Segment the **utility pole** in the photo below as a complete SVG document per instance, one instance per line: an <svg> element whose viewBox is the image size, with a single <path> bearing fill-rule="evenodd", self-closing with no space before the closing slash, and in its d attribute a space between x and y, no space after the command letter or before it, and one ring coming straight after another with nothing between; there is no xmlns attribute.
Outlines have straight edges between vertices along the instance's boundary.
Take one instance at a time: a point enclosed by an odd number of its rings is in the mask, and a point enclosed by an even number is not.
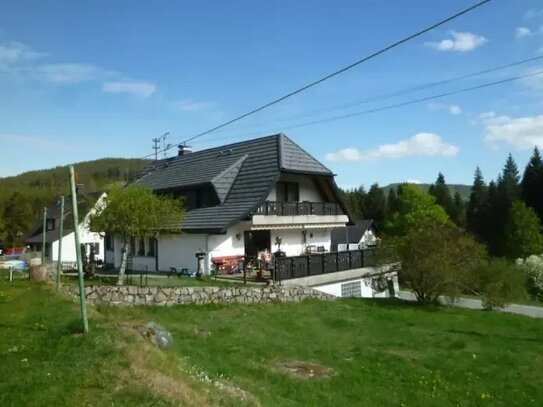
<svg viewBox="0 0 543 407"><path fill-rule="evenodd" d="M153 148L155 152L155 161L159 160L158 159L158 155L159 145L161 139L159 138L155 138L152 140L154 144Z"/></svg>
<svg viewBox="0 0 543 407"><path fill-rule="evenodd" d="M64 212L64 204L65 200L64 196L61 196L60 201L60 230L58 250L57 266L56 283L56 290L58 293L60 286L60 277L62 269L62 263L61 265L62 257L62 246L63 234Z"/></svg>
<svg viewBox="0 0 543 407"><path fill-rule="evenodd" d="M70 181L72 204L72 208L74 228L76 252L77 263L80 300L81 315L83 327L83 332L86 333L89 331L86 306L85 290L83 276L83 270L81 254L78 218L77 193L76 188L74 166L71 164L69 168L70 172Z"/></svg>
<svg viewBox="0 0 543 407"><path fill-rule="evenodd" d="M45 265L45 248L46 244L47 220L47 207L44 207L43 216L43 224L42 243L42 247L41 260L42 266Z"/></svg>
<svg viewBox="0 0 543 407"><path fill-rule="evenodd" d="M161 138L163 142L163 148L164 160L166 157L166 151L167 147L166 142L166 136L168 136L170 134L169 131L165 133L161 136Z"/></svg>

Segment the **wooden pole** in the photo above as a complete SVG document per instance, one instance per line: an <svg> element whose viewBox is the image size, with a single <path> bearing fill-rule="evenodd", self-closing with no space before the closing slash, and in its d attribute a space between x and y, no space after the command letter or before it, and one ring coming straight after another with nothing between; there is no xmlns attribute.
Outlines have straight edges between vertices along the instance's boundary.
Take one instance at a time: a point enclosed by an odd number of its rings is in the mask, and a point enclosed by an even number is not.
<svg viewBox="0 0 543 407"><path fill-rule="evenodd" d="M46 244L47 220L47 209L48 208L44 207L43 214L43 225L42 240L42 244L41 261L43 267L45 264L45 248Z"/></svg>
<svg viewBox="0 0 543 407"><path fill-rule="evenodd" d="M72 164L69 168L70 172L70 181L72 205L73 221L74 225L75 243L78 272L78 276L80 300L81 318L82 318L83 332L87 333L89 330L87 315L85 292L82 262L80 244L80 240L78 222L79 222L78 217L77 194L75 180L75 174L74 167Z"/></svg>
<svg viewBox="0 0 543 407"><path fill-rule="evenodd" d="M64 196L61 196L60 201L60 231L58 249L57 267L56 282L56 289L58 293L60 286L60 277L62 269L62 245L63 235L64 213L64 204L65 200Z"/></svg>

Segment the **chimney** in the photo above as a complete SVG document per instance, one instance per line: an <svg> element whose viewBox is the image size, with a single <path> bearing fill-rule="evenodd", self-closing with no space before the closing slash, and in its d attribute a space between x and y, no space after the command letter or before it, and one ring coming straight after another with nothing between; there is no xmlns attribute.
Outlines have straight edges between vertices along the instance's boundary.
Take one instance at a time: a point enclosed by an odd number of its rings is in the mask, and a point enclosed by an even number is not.
<svg viewBox="0 0 543 407"><path fill-rule="evenodd" d="M179 144L178 147L178 156L183 156L187 154L192 153L192 149L188 146L184 144Z"/></svg>

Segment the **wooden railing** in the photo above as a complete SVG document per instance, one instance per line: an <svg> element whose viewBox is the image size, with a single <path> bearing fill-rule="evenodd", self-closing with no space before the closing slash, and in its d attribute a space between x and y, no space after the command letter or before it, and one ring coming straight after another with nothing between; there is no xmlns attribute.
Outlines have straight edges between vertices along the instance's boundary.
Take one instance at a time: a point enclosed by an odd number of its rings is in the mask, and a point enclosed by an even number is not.
<svg viewBox="0 0 543 407"><path fill-rule="evenodd" d="M274 280L279 281L310 276L337 272L366 267L376 266L376 249L363 249L357 250L312 254L289 257L277 257L274 261Z"/></svg>
<svg viewBox="0 0 543 407"><path fill-rule="evenodd" d="M331 215L344 215L344 213L340 206L336 203L316 202L294 202L266 201L258 208L255 214L258 215L294 216L299 215L318 215L322 216Z"/></svg>

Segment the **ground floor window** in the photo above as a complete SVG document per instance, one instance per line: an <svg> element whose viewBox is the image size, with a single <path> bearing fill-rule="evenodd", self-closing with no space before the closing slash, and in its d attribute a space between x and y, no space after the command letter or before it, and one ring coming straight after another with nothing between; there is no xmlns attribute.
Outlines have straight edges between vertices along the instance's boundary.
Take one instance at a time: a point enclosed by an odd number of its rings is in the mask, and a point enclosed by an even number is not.
<svg viewBox="0 0 543 407"><path fill-rule="evenodd" d="M157 242L156 239L152 238L149 238L148 243L148 250L147 255L150 257L155 257L156 253L156 246Z"/></svg>
<svg viewBox="0 0 543 407"><path fill-rule="evenodd" d="M108 251L113 251L114 249L114 239L112 234L110 233L106 233L105 238L105 249Z"/></svg>
<svg viewBox="0 0 543 407"><path fill-rule="evenodd" d="M138 250L138 256L145 256L145 239L141 238L139 239Z"/></svg>
<svg viewBox="0 0 543 407"><path fill-rule="evenodd" d="M361 289L361 283L360 281L356 281L354 282L349 282L341 284L341 297L360 297L362 296Z"/></svg>

